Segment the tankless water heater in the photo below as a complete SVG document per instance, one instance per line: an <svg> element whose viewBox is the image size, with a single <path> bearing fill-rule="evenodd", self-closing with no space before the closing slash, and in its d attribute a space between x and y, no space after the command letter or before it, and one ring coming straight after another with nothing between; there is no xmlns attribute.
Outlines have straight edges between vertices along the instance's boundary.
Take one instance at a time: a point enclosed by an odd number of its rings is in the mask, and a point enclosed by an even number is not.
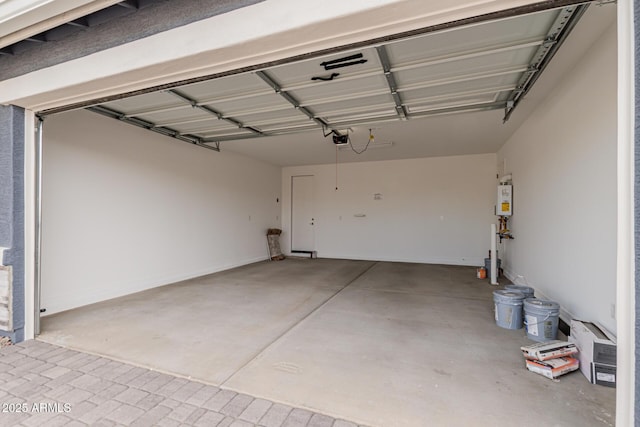
<svg viewBox="0 0 640 427"><path fill-rule="evenodd" d="M499 185L498 187L497 196L496 215L501 216L512 216L512 185Z"/></svg>

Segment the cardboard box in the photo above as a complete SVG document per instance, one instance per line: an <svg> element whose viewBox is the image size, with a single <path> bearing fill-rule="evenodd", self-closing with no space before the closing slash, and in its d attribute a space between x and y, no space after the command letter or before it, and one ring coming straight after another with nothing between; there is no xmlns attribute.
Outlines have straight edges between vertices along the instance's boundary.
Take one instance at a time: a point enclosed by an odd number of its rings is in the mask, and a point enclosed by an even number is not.
<svg viewBox="0 0 640 427"><path fill-rule="evenodd" d="M596 363L591 363L591 381L592 383L615 388L616 386L616 366Z"/></svg>
<svg viewBox="0 0 640 427"><path fill-rule="evenodd" d="M569 341L575 344L579 351L578 356L580 363L580 369L583 374L591 383L611 386L615 386L616 348L616 340L614 336L599 325L574 319L571 322ZM613 385L611 385L611 379L613 379Z"/></svg>
<svg viewBox="0 0 640 427"><path fill-rule="evenodd" d="M561 357L544 361L534 360L526 360L526 366L528 370L544 376L550 379L554 379L560 376L578 369L579 367L579 360L572 357Z"/></svg>
<svg viewBox="0 0 640 427"><path fill-rule="evenodd" d="M524 357L528 359L533 359L542 361L556 358L570 356L579 352L574 343L569 343L565 341L555 340L554 341L544 342L521 347Z"/></svg>

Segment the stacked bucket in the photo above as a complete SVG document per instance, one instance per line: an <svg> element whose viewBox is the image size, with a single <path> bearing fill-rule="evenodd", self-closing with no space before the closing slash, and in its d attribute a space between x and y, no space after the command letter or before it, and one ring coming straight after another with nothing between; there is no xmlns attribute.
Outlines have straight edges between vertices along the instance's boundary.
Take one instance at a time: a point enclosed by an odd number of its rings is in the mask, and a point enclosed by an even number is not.
<svg viewBox="0 0 640 427"><path fill-rule="evenodd" d="M520 329L526 325L527 337L533 341L542 342L557 340L558 326L559 306L556 302L534 298L534 289L527 286L517 285L507 285L504 290L497 290L493 292L495 316L496 325L506 329Z"/></svg>

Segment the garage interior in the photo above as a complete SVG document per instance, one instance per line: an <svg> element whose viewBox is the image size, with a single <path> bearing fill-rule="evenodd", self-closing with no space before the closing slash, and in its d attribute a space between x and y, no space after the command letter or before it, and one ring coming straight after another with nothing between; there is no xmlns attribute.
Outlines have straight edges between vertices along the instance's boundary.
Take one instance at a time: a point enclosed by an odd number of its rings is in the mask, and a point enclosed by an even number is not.
<svg viewBox="0 0 640 427"><path fill-rule="evenodd" d="M616 31L614 6L592 4L578 21L576 6L387 39L213 79L197 79L164 87L158 91L100 101L83 108L46 116L44 128L42 286L41 340L108 356L369 425L469 424L481 417L489 423L614 425L615 390L591 385L577 372L554 382L526 371L518 347L529 342L523 332L498 329L493 318L492 285L475 278L475 267L483 264L489 245L489 224L494 223L496 176L513 175L515 213L509 224L515 238L498 246L506 276L499 280L534 286L537 296L560 302L562 318L594 320L615 333L616 263ZM264 232L279 227L286 261L269 262ZM296 229L294 216L303 208L312 213L312 234ZM307 204L296 205L295 184L307 182ZM317 252L318 259L290 257L300 250ZM575 23L561 45L553 38Z"/></svg>
<svg viewBox="0 0 640 427"><path fill-rule="evenodd" d="M427 264L291 258L281 262L263 262L90 305L44 318L41 339L47 342L89 352L202 381L234 391L316 411L370 426L475 425L480 418L483 424L508 425L517 420L519 425L615 425L615 389L590 384L578 371L555 382L525 370L519 347L531 343L521 330L498 329L493 318L491 287L476 280L474 267ZM188 328L175 328L184 322L194 325Z"/></svg>

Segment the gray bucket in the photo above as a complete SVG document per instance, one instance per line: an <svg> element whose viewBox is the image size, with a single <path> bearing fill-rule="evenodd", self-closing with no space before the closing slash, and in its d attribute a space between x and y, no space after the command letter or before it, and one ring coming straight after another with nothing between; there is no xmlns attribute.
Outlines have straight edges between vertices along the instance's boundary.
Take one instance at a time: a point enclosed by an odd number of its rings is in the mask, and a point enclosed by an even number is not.
<svg viewBox="0 0 640 427"><path fill-rule="evenodd" d="M505 286L505 290L509 290L522 292L525 296L525 300L530 298L534 298L534 289L530 287L521 285L510 284Z"/></svg>
<svg viewBox="0 0 640 427"><path fill-rule="evenodd" d="M552 341L557 339L558 329L559 304L555 302L541 299L529 298L524 301L524 323L526 327L527 337L533 341L542 342Z"/></svg>
<svg viewBox="0 0 640 427"><path fill-rule="evenodd" d="M493 292L495 316L496 324L500 327L508 329L518 329L522 328L523 324L522 310L523 304L524 294L518 291L504 290L497 290Z"/></svg>
<svg viewBox="0 0 640 427"><path fill-rule="evenodd" d="M489 258L485 258L484 260L484 264L485 268L487 271L487 278L490 278L491 264L491 259ZM498 277L500 276L501 264L501 259L497 259L496 261L497 269L496 276Z"/></svg>

